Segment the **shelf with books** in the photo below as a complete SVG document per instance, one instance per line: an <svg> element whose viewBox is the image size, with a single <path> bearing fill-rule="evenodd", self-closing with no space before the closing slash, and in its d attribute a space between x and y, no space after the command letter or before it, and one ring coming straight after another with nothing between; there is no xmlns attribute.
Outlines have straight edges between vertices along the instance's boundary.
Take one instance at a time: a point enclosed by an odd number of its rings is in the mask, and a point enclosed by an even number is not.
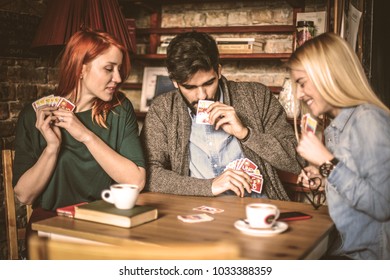
<svg viewBox="0 0 390 280"><path fill-rule="evenodd" d="M216 33L267 33L285 34L292 33L296 30L294 25L258 25L254 26L231 26L199 27L171 27L143 28L137 28L137 35L157 34L161 35L170 34L176 34L193 31L204 32L213 34Z"/></svg>
<svg viewBox="0 0 390 280"><path fill-rule="evenodd" d="M140 52L131 57L135 64L140 65L145 68L151 66L161 66L166 58L162 47L166 47L170 38L183 32L196 31L209 33L215 38L253 38L264 44L263 49L246 53L238 50L236 54L229 50L227 54L220 50L220 56L221 60L233 64L243 62L241 65L250 65L251 61L259 61L259 66L264 61L265 65L272 64L282 65L291 55L290 50L294 49L295 32L296 28L295 24L297 13L301 13L305 11L305 0L286 0L287 5L280 3L278 4L283 7L290 6L290 20L286 21L261 21L259 16L257 23L237 25L238 21L234 21L233 25L210 25L194 26L198 22L192 22L192 26L188 25L173 25L174 19L171 19L170 24L166 25L162 25L164 16L168 15L172 5L185 3L192 4L218 2L236 2L231 0L216 1L212 0L140 0L135 1L127 0L122 2L134 15L137 10L142 11L141 24L143 28L136 28L136 33L137 39L142 47ZM286 43L278 41L279 45L271 45L278 40L291 40L291 48L285 47ZM143 86L135 83L127 85L126 88L140 90ZM136 116L142 121L146 115L140 111ZM271 90L276 96L280 91ZM174 8L180 13L178 7ZM254 2L253 0L249 0L246 2ZM211 5L219 6L214 3ZM186 14L183 10L183 15Z"/></svg>
<svg viewBox="0 0 390 280"><path fill-rule="evenodd" d="M286 60L290 57L291 53L258 53L242 54L236 53L238 54L220 54L220 58L223 60L250 60L248 59L254 60L252 59L259 60L268 60L266 59L275 60L275 59L282 60ZM167 57L166 56L165 54L138 54L140 55L136 55L132 56L133 59L138 60L163 60Z"/></svg>

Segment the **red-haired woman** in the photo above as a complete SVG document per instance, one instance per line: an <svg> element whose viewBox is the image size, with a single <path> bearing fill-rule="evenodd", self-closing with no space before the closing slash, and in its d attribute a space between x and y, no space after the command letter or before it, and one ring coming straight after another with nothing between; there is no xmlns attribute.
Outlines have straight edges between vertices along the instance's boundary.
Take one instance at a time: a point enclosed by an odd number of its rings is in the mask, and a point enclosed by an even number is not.
<svg viewBox="0 0 390 280"><path fill-rule="evenodd" d="M130 68L129 56L124 46L107 33L88 30L75 33L70 39L62 56L59 81L56 95L66 98L77 106L74 111L50 107L40 108L35 112L30 104L20 114L16 130L14 170L14 190L19 201L24 204L32 204L34 209L31 221L39 220L41 215L47 215L47 210L53 214L57 208L81 202L100 199L102 190L114 182L134 184L143 189L145 182L145 164L141 146L138 136L138 125L132 104L124 95L118 92L119 85L127 78Z"/></svg>

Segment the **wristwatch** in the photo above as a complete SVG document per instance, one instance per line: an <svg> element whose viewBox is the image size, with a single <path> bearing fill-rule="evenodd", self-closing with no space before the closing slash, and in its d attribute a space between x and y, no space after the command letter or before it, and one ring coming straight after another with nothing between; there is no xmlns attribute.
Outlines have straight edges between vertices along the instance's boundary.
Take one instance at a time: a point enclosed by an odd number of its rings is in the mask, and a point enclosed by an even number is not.
<svg viewBox="0 0 390 280"><path fill-rule="evenodd" d="M333 159L324 163L320 165L319 169L320 175L324 177L328 177L333 169L334 169L339 162L339 161L335 156Z"/></svg>

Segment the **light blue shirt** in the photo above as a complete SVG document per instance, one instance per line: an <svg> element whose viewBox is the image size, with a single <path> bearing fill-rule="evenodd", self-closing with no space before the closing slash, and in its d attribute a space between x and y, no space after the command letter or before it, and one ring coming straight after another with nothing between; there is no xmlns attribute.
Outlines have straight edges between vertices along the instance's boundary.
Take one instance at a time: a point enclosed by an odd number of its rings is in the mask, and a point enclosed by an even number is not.
<svg viewBox="0 0 390 280"><path fill-rule="evenodd" d="M333 220L341 236L342 243L336 254L345 254L354 259L390 259L390 115L374 105L365 104L355 107L343 109L340 113L325 130L325 136L326 146L340 161L328 178L328 183L326 187L326 192L330 216Z"/></svg>
<svg viewBox="0 0 390 280"><path fill-rule="evenodd" d="M208 179L214 178L220 175L231 161L244 157L239 141L233 136L227 133L221 128L216 131L213 125L201 124L196 123L196 116L190 113L192 121L191 133L189 141L190 155L190 176L195 178ZM220 102L223 102L223 96L221 93Z"/></svg>
<svg viewBox="0 0 390 280"><path fill-rule="evenodd" d="M193 177L205 179L210 179L219 176L230 162L243 157L241 147L237 139L233 136L226 133L223 129L215 130L213 125L197 124L194 117L192 123L190 140L190 176Z"/></svg>
<svg viewBox="0 0 390 280"><path fill-rule="evenodd" d="M189 141L189 158L190 156L189 162L190 176L193 177L203 179L211 179L220 175L225 169L228 164L233 161L245 157L239 140L235 137L227 133L221 128L219 130L215 130L213 125L201 124L196 123L196 117L189 111L192 120L191 133ZM249 195L246 191L244 196L248 196L262 198L267 198L267 195L263 191L261 194L253 192ZM230 190L223 194L235 194ZM221 93L220 102L223 102L223 96Z"/></svg>

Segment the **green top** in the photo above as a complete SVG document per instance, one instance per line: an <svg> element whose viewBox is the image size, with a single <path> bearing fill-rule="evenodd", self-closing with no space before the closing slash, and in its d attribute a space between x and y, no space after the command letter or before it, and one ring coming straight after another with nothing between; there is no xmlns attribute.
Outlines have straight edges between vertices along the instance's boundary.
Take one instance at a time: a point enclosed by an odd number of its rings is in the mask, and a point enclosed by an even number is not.
<svg viewBox="0 0 390 280"><path fill-rule="evenodd" d="M34 203L34 207L39 206L45 209L54 211L56 208L86 201L90 202L101 198L101 192L114 182L96 161L84 144L74 139L66 130L61 128L62 134L62 143L56 167L46 188ZM107 123L108 129L100 127L92 121L91 110L86 111L75 114L84 125L103 140L106 144L123 156L131 160L139 166L145 167L145 163L141 145L138 135L138 125L132 103L125 97L121 105L114 108L107 116ZM34 165L46 146L46 141L35 126L36 120L34 108L30 105L25 107L20 114L16 128L15 151L15 156L13 172L13 186L23 174Z"/></svg>

